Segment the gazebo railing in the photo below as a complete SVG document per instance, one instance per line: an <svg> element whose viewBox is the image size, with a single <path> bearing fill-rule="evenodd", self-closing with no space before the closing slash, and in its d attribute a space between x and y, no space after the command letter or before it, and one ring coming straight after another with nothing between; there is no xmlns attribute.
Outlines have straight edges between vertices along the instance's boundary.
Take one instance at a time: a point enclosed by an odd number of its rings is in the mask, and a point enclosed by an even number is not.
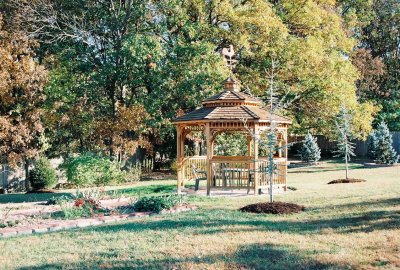
<svg viewBox="0 0 400 270"><path fill-rule="evenodd" d="M192 180L194 179L193 170L192 171L193 165L197 170L207 171L206 165L207 161L207 156L190 156L192 157L187 157L183 160L182 169L183 177L184 181Z"/></svg>
<svg viewBox="0 0 400 270"><path fill-rule="evenodd" d="M212 175L212 179L211 188L254 188L254 183L255 171L258 171L258 184L259 188L269 188L268 160L261 158L257 161L258 170L255 170L255 163L253 158L247 156L239 157L225 157L217 156L210 160ZM208 171L206 167L207 163L206 156L194 156L192 157L188 157L183 160L182 169L184 181L192 180L194 179L193 170L192 171L193 166L198 170ZM274 188L286 188L287 170L287 163L285 158L277 158L273 160L276 164L277 168L273 176L273 182Z"/></svg>

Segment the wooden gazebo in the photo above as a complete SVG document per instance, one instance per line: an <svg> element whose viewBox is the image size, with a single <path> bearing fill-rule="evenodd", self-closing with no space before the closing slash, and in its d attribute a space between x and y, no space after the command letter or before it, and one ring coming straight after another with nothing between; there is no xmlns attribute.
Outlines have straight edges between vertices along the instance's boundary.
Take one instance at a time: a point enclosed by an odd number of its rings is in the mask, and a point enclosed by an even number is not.
<svg viewBox="0 0 400 270"><path fill-rule="evenodd" d="M268 129L272 120L278 132L278 142L281 146L287 143L287 130L291 120L285 117L277 115L271 115L261 107L261 101L240 91L237 83L234 79L230 78L224 81L224 90L218 94L208 98L202 102L202 107L172 120L177 128L177 172L178 178L177 182L178 194L185 187L185 183L194 178L192 167L206 172L207 182L207 195L210 195L211 189L253 189L255 194L260 194L261 189L269 189L268 176L258 169L267 165L267 158L259 156L259 137L263 131ZM214 142L217 135L223 133L240 132L246 134L247 140L247 156L220 156L214 155ZM195 131L204 132L207 150L207 156L185 156L184 146L186 137ZM280 149L286 149L277 151L274 156L274 161L277 165L277 172L274 176L273 184L274 188L286 190L287 167L287 148L283 147Z"/></svg>

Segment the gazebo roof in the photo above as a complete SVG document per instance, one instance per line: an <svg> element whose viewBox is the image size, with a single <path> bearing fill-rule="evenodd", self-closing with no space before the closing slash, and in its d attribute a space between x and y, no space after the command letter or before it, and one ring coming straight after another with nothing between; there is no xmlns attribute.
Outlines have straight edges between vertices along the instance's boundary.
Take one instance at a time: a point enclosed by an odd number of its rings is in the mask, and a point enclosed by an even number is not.
<svg viewBox="0 0 400 270"><path fill-rule="evenodd" d="M231 78L224 81L224 91L217 94L206 99L202 102L203 106L202 107L177 118L173 119L173 122L204 122L224 120L234 120L241 121L244 119L249 121L269 122L271 118L269 112L261 108L260 105L262 104L261 100L239 91L236 81ZM273 121L290 124L291 120L290 119L279 115L273 114L272 117Z"/></svg>

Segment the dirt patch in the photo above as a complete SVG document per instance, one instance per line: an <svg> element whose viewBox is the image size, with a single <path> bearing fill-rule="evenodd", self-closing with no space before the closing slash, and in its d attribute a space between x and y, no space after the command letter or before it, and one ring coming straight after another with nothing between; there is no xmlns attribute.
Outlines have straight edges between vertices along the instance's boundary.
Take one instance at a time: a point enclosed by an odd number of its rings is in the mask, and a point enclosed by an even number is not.
<svg viewBox="0 0 400 270"><path fill-rule="evenodd" d="M332 184L349 183L356 183L365 182L367 181L363 179L359 179L350 178L346 179L340 179L334 180L329 182L328 184Z"/></svg>
<svg viewBox="0 0 400 270"><path fill-rule="evenodd" d="M305 207L303 206L291 203L281 202L274 202L272 203L261 203L251 204L240 208L240 211L245 212L255 213L276 214L286 214L297 213L305 210Z"/></svg>

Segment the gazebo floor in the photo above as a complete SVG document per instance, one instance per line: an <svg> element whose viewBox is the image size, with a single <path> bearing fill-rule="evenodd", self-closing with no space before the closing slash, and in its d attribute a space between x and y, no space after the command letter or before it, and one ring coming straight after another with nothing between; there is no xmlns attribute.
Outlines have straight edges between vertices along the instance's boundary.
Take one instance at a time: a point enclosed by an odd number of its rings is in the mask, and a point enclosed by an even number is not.
<svg viewBox="0 0 400 270"><path fill-rule="evenodd" d="M239 197L250 196L254 196L254 190L250 190L248 194L246 188L238 189L230 189L226 188L228 189L211 189L211 194L209 194L213 197ZM207 192L206 188L201 188L195 192L194 188L184 188L186 189L182 189L182 193L181 194L191 195L202 196L207 196ZM274 194L279 193L283 193L285 192L281 189L274 189ZM268 190L266 189L262 189L261 191L261 195L266 195L268 194Z"/></svg>

